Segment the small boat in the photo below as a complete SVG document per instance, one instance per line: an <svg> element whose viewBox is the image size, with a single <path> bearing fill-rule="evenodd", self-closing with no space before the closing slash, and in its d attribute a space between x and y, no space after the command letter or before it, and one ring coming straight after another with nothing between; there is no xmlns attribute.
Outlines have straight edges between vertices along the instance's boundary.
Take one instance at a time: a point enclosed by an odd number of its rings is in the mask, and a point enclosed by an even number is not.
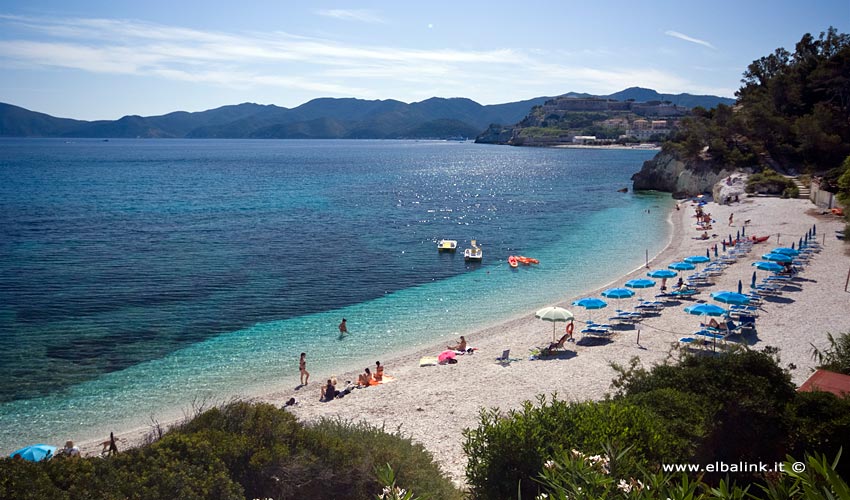
<svg viewBox="0 0 850 500"><path fill-rule="evenodd" d="M483 254L481 248L477 246L476 240L471 240L471 248L464 249L464 259L467 261L474 261L479 262L483 259Z"/></svg>
<svg viewBox="0 0 850 500"><path fill-rule="evenodd" d="M527 257L523 256L516 256L516 259L521 263L526 265L533 264L539 264L539 260L537 259Z"/></svg>
<svg viewBox="0 0 850 500"><path fill-rule="evenodd" d="M454 252L457 247L457 241L455 240L442 239L437 242L437 247L438 251L443 252Z"/></svg>
<svg viewBox="0 0 850 500"><path fill-rule="evenodd" d="M769 235L767 236L760 236L762 237L753 236L751 237L751 241L755 243L760 243L764 242L768 240L770 236Z"/></svg>
<svg viewBox="0 0 850 500"><path fill-rule="evenodd" d="M508 257L508 262L510 267L513 268L517 268L518 266L518 261L516 256L511 255L509 256Z"/></svg>

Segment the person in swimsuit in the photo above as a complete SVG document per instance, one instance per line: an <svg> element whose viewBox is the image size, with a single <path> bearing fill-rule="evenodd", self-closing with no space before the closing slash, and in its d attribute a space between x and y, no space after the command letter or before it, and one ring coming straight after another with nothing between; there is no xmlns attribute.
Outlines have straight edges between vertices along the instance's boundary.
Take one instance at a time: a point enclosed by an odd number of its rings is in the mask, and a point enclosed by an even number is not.
<svg viewBox="0 0 850 500"><path fill-rule="evenodd" d="M344 317L338 327L339 328L340 336L345 336L348 332L345 318Z"/></svg>
<svg viewBox="0 0 850 500"><path fill-rule="evenodd" d="M376 361L376 366L374 375L374 379L378 382L381 382L383 378L384 367L381 365L380 361Z"/></svg>
<svg viewBox="0 0 850 500"><path fill-rule="evenodd" d="M301 378L301 385L307 385L309 378L309 373L306 369L306 353L302 352L300 356L299 367Z"/></svg>
<svg viewBox="0 0 850 500"><path fill-rule="evenodd" d="M460 336L460 338L459 343L454 346L447 346L447 349L458 351L465 351L467 347L466 341L464 336Z"/></svg>

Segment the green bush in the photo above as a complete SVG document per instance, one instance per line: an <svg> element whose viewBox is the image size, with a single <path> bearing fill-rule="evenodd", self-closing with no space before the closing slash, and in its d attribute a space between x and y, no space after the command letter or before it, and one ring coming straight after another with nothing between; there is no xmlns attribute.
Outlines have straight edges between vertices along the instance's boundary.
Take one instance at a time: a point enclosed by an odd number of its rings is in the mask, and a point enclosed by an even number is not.
<svg viewBox="0 0 850 500"><path fill-rule="evenodd" d="M429 453L397 433L389 434L368 425L325 421L309 426L297 422L291 414L270 405L238 402L207 411L167 433L157 442L108 458L59 458L37 463L8 459L0 460L0 498L91 499L207 499L224 500L248 498L361 499L379 494L383 487L378 475L378 464L387 465L399 472L393 477L398 485L423 497L446 499L461 498L460 492L442 474Z"/></svg>
<svg viewBox="0 0 850 500"><path fill-rule="evenodd" d="M850 375L850 333L845 332L841 334L836 338L831 334L827 334L828 341L830 345L826 351L821 351L811 343L813 350L813 357L817 362L819 368L847 375Z"/></svg>
<svg viewBox="0 0 850 500"><path fill-rule="evenodd" d="M635 476L617 475L609 465L623 458L627 451L614 456L590 457L580 453L562 453L554 460L547 462L541 470L538 481L543 485L544 492L536 499L569 500L592 500L612 498L620 498L634 500L664 500L677 499L700 500L813 500L850 498L850 489L838 470L840 452L836 454L834 460L828 461L825 454L804 455L805 470L798 472L794 470L795 459L789 456L781 463L786 473L771 473L771 480L761 485L737 483L734 478L723 478L715 487L704 481L702 477L691 478L687 473L667 473L642 470Z"/></svg>
<svg viewBox="0 0 850 500"><path fill-rule="evenodd" d="M441 472L430 453L421 445L413 442L398 432L390 433L365 423L352 423L339 420L324 419L304 430L298 443L302 453L300 460L280 464L277 473L283 477L296 477L300 474L306 481L314 477L313 483L299 484L296 489L291 483L286 489L287 497L298 498L328 498L333 491L333 498L357 500L372 497L382 492L383 486L376 478L375 470L388 464L394 470L395 482L402 487L424 497L449 500L462 498L461 493Z"/></svg>
<svg viewBox="0 0 850 500"><path fill-rule="evenodd" d="M521 410L502 415L497 409L481 411L479 428L465 431L464 450L468 459L466 474L468 486L473 497L477 499L501 499L514 497L519 488L524 498L532 498L539 493L540 486L534 479L545 463L565 451L580 449L590 453L601 453L607 443L616 448L632 447L629 459L618 464L627 473L636 469L639 464L660 462L661 458L670 456L669 435L662 422L651 412L632 404L614 401L569 403L553 398L549 401L540 396L536 405L526 401Z"/></svg>
<svg viewBox="0 0 850 500"><path fill-rule="evenodd" d="M677 365L666 364L654 366L650 371L632 366L627 370L617 367L622 375L613 383L618 390L616 399L646 405L651 412L672 416L667 425L681 428L691 425L688 420L679 420L666 406L676 399L650 398L646 395L662 389L672 390L691 395L690 400L697 405L690 410L689 417L707 426L681 437L690 439L690 444L696 448L691 460L700 463L719 461L734 463L741 461L777 461L782 459L789 447L790 422L785 408L796 396L795 386L791 382L789 374L779 366L779 361L773 349L767 349L763 352L741 349L719 356L684 356Z"/></svg>
<svg viewBox="0 0 850 500"><path fill-rule="evenodd" d="M748 179L745 189L746 193L752 193L781 195L785 197L795 197L800 193L794 181L781 175L770 169L765 168L762 172L751 175ZM789 195L795 192L794 196Z"/></svg>

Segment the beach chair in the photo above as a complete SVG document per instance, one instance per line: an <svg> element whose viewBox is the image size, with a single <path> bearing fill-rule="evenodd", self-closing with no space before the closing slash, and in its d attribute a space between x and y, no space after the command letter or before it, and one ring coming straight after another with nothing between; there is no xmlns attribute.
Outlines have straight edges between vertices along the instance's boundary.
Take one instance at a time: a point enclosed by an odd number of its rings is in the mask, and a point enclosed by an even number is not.
<svg viewBox="0 0 850 500"><path fill-rule="evenodd" d="M548 346L540 350L540 356L545 356L552 355L556 351L564 348L566 341L570 337L570 333L566 333L560 338L558 342L552 343Z"/></svg>
<svg viewBox="0 0 850 500"><path fill-rule="evenodd" d="M711 343L704 339L700 339L693 337L683 337L678 340L679 345L684 347L690 350L702 350L709 346Z"/></svg>
<svg viewBox="0 0 850 500"><path fill-rule="evenodd" d="M502 355L496 358L496 361L503 362L509 362L510 358L509 357L510 353L510 349L507 349L503 351Z"/></svg>

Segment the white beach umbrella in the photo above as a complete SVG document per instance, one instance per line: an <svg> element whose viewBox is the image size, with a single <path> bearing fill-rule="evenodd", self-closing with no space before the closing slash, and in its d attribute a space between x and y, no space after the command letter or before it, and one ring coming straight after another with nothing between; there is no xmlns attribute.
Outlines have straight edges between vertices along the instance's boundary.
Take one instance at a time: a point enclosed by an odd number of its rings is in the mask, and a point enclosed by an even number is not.
<svg viewBox="0 0 850 500"><path fill-rule="evenodd" d="M553 342L556 342L555 333L556 323L561 322L565 323L573 320L574 316L570 311L560 307L554 306L548 306L536 311L535 316L540 319L545 321L549 321L553 323Z"/></svg>

